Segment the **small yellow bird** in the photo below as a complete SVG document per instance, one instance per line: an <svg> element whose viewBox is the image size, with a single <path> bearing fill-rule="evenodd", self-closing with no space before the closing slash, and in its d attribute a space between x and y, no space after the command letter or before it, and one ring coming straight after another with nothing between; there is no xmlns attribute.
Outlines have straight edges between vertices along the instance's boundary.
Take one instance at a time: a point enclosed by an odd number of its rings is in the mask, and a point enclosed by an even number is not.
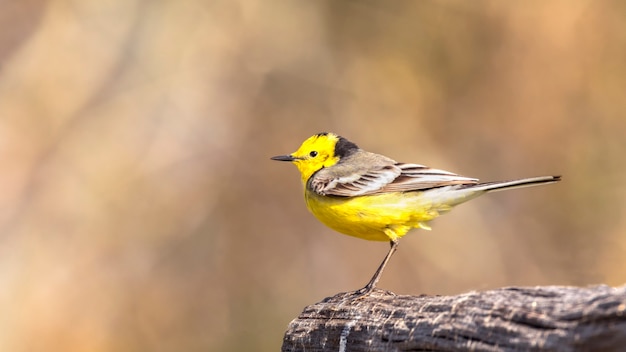
<svg viewBox="0 0 626 352"><path fill-rule="evenodd" d="M307 207L322 223L341 233L371 241L390 241L390 249L368 284L356 292L363 294L371 292L375 287L387 263L397 248L398 240L414 227L430 230L428 222L449 211L455 206L491 191L518 188L560 181L561 176L545 176L506 181L479 183L478 179L461 176L444 170L434 169L419 164L399 163L385 156L365 151L346 139L333 133L319 133L305 140L297 151L291 154L272 157L273 160L293 162L300 172Z"/></svg>

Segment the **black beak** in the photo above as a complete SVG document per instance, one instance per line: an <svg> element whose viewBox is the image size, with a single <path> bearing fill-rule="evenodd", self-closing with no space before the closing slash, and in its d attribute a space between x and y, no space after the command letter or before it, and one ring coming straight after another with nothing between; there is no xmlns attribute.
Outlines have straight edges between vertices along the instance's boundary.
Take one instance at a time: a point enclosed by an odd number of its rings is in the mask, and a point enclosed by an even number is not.
<svg viewBox="0 0 626 352"><path fill-rule="evenodd" d="M288 161L290 162L295 160L297 159L290 155L281 155L277 156L271 157L272 160L283 161Z"/></svg>

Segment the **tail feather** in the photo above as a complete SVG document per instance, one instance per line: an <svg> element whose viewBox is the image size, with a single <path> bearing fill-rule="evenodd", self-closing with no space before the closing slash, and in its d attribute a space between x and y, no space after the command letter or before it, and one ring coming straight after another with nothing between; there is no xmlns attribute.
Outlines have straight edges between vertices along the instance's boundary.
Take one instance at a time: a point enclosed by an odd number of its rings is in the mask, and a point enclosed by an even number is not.
<svg viewBox="0 0 626 352"><path fill-rule="evenodd" d="M423 192L423 196L432 203L440 214L445 213L455 206L468 201L488 192L519 188L552 183L560 181L561 176L542 176L515 180L490 182L474 184L454 185L443 187L434 188Z"/></svg>
<svg viewBox="0 0 626 352"><path fill-rule="evenodd" d="M539 177L535 177L515 180L505 181L501 181L481 183L473 185L468 185L467 188L470 188L474 191L480 191L491 192L503 190L527 187L543 184L553 183L561 180L561 176L541 176Z"/></svg>

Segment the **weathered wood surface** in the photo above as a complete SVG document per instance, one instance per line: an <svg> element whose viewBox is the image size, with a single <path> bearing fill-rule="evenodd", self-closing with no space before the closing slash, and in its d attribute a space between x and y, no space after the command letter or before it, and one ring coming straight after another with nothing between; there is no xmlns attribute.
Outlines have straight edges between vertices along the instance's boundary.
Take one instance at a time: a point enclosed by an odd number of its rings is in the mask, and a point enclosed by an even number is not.
<svg viewBox="0 0 626 352"><path fill-rule="evenodd" d="M463 350L488 351L526 351L530 350L567 351L626 351L626 286L618 288L599 286L585 288L548 286L550 287L505 288L482 292L471 292L455 296L402 296L378 289L368 295L359 297L351 293L342 293L305 308L298 318L291 322L284 337L282 351L440 351Z"/></svg>

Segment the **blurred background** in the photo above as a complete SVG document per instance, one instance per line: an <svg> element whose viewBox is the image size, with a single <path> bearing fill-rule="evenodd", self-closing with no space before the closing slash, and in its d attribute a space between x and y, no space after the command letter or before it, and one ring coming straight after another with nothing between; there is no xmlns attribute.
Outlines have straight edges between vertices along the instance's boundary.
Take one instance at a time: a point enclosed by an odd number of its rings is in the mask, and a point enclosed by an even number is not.
<svg viewBox="0 0 626 352"><path fill-rule="evenodd" d="M432 231L415 231L404 238L378 286L402 294L453 294L505 286L622 284L626 283L626 7L622 1L337 1L243 1L29 0L0 2L0 326L0 351L276 351L288 324L306 306L336 293L362 288L388 249L387 243L365 241L337 234L317 222L305 209L299 175L292 165L270 161L269 157L294 151L307 136L324 131L337 132L364 148L402 161L419 163L488 181L562 173L562 183L489 195L462 206L432 223Z"/></svg>

